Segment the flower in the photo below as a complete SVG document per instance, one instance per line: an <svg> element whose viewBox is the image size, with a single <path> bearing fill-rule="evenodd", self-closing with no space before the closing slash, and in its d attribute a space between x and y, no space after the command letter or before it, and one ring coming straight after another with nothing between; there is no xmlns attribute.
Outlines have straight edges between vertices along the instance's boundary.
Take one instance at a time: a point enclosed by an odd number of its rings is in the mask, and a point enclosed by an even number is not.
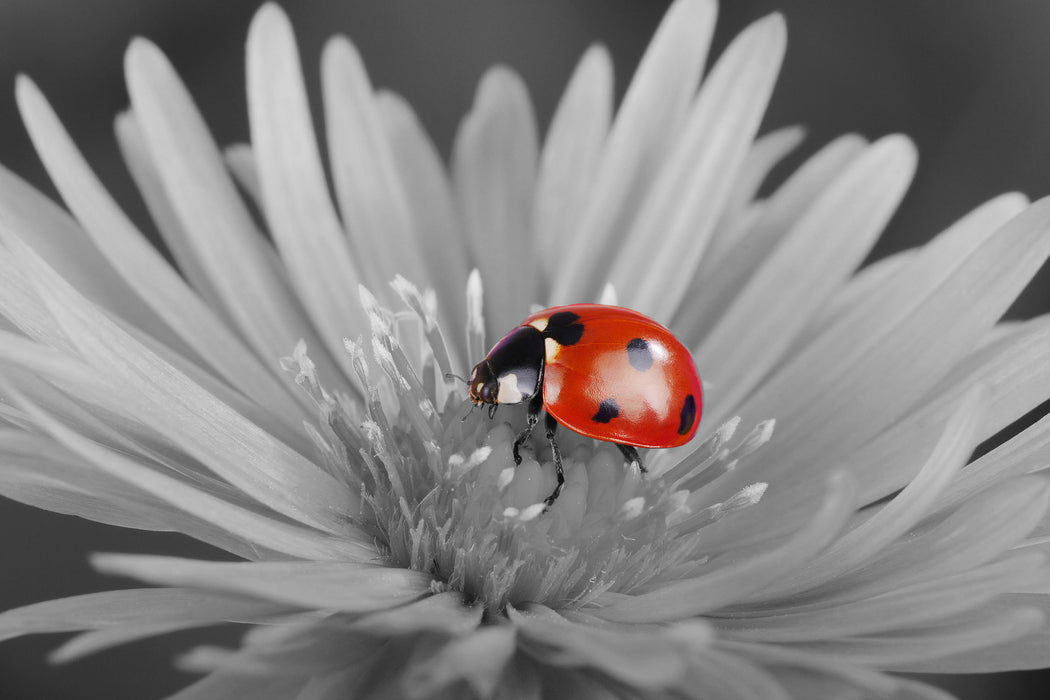
<svg viewBox="0 0 1050 700"><path fill-rule="evenodd" d="M935 698L937 691L895 672L983 671L1044 666L1048 583L1040 528L1050 497L1042 475L1048 418L973 462L971 450L1050 395L1047 318L1002 324L999 317L1050 253L1050 204L1008 194L982 205L925 246L856 270L905 192L916 158L906 138L844 136L818 151L766 199L756 195L766 175L802 138L797 128L755 137L785 48L784 22L777 14L758 21L729 45L696 91L716 13L711 1L678 0L668 12L614 118L609 58L598 48L584 55L540 147L524 85L506 68L487 73L456 140L450 178L406 102L373 89L351 44L336 38L325 51L321 70L334 204L328 194L290 25L277 6L262 8L247 41L251 145L219 151L173 70L156 48L139 39L126 54L131 110L117 122L123 152L182 275L145 242L89 169L39 91L22 78L16 94L31 136L73 219L8 172L0 171L0 310L11 325L0 337L4 430L0 494L34 505L122 526L184 532L237 558L226 562L124 554L94 555L96 569L155 585L44 602L0 614L0 636L82 629L54 655L65 660L148 636L231 621L252 625L238 649L199 647L179 662L208 674L181 697L526 697L537 696L841 697L844 692ZM499 422L466 410L465 390L446 373L463 372L532 305L594 300L619 301L668 323L695 352L708 399L700 436L690 446L646 454L650 476L626 468L610 444L565 436L567 487L548 514L540 502L553 486L548 454L538 442L515 469L510 449L522 412L502 408Z"/></svg>

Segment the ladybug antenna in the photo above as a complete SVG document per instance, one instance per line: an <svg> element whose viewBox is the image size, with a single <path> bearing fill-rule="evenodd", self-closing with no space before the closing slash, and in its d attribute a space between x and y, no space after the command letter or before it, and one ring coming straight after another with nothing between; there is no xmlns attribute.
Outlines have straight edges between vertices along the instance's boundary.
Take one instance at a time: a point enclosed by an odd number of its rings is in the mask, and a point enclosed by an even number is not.
<svg viewBox="0 0 1050 700"><path fill-rule="evenodd" d="M445 380L455 379L467 385L468 380L457 374L453 372L449 371L444 373Z"/></svg>
<svg viewBox="0 0 1050 700"><path fill-rule="evenodd" d="M461 418L461 422L465 422L472 414L474 409L477 408L477 404L472 403L469 408L467 413Z"/></svg>

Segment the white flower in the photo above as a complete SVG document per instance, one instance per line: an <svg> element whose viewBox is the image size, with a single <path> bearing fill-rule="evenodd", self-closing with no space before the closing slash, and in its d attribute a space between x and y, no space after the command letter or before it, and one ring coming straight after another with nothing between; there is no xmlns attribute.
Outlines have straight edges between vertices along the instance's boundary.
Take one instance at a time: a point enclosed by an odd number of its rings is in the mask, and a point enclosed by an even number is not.
<svg viewBox="0 0 1050 700"><path fill-rule="evenodd" d="M973 448L1050 396L1050 320L996 323L1050 252L1050 204L1007 194L981 206L922 248L893 255L855 273L908 186L916 156L907 139L843 136L816 153L766 199L755 197L766 173L801 140L797 128L755 137L784 51L785 25L778 15L758 21L731 43L697 89L716 10L707 0L678 0L665 19L614 117L610 58L598 47L582 57L541 147L523 83L506 68L488 72L456 140L449 176L405 101L373 89L351 44L331 41L321 66L333 201L329 197L290 25L275 5L259 11L247 42L251 145L218 150L172 68L154 46L138 39L126 54L131 110L118 121L120 145L182 275L149 246L90 170L38 90L21 78L17 98L34 143L73 218L6 172L0 172L0 311L11 323L0 334L2 417L0 494L34 505L122 526L183 532L242 560L217 562L128 554L96 554L96 569L158 586L49 601L0 614L0 636L84 629L55 653L62 660L155 634L231 621L252 625L239 649L199 648L180 662L209 675L178 697L597 697L808 698L863 694L937 698L937 692L894 671L988 671L1046 666L1049 577L1040 530L1050 498L1043 476L1050 419L968 464ZM646 454L650 475L626 468L611 444L565 436L567 487L550 512L541 512L554 477L541 443L514 469L510 447L523 412L467 413L464 388L446 373L465 373L492 341L540 305L597 300L629 305L666 322L695 353L707 394L702 432L690 446Z"/></svg>

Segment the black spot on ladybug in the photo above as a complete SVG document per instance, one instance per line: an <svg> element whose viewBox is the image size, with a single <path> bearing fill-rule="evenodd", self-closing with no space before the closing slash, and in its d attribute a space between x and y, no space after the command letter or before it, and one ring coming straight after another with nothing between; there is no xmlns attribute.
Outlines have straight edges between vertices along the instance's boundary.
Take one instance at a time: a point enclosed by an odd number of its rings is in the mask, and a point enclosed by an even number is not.
<svg viewBox="0 0 1050 700"><path fill-rule="evenodd" d="M686 396L684 404L680 414L680 424L677 432L681 435L687 434L692 427L696 417L696 401L694 395L690 394Z"/></svg>
<svg viewBox="0 0 1050 700"><path fill-rule="evenodd" d="M600 423L608 423L614 418L618 417L620 413L620 409L615 399L611 398L607 398L600 402L598 411L592 418L593 421Z"/></svg>
<svg viewBox="0 0 1050 700"><path fill-rule="evenodd" d="M653 356L647 341L641 338L635 338L628 342L626 347L630 364L637 370L643 372L651 368L654 362Z"/></svg>
<svg viewBox="0 0 1050 700"><path fill-rule="evenodd" d="M572 312L564 311L553 314L549 317L547 325L544 331L544 336L553 339L560 345L569 346L576 344L580 339L584 331L584 325L577 322L581 316Z"/></svg>

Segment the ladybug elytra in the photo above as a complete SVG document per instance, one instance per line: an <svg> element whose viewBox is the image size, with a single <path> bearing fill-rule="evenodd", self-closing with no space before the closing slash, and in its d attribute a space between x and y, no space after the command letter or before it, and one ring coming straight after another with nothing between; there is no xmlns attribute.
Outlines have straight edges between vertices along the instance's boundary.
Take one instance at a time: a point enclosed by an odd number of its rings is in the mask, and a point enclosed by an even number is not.
<svg viewBox="0 0 1050 700"><path fill-rule="evenodd" d="M546 436L551 446L558 484L544 502L549 507L558 497L565 483L561 458L554 434L558 423L584 436L615 443L627 461L644 470L636 448L666 448L685 444L695 435L702 412L702 387L691 354L666 328L640 313L626 308L595 304L576 304L551 308L532 315L502 338L474 368L468 383L469 399L476 405L514 404L528 401L528 423L512 444L515 463L520 464L519 446L527 440L538 421L541 410L546 410Z"/></svg>

